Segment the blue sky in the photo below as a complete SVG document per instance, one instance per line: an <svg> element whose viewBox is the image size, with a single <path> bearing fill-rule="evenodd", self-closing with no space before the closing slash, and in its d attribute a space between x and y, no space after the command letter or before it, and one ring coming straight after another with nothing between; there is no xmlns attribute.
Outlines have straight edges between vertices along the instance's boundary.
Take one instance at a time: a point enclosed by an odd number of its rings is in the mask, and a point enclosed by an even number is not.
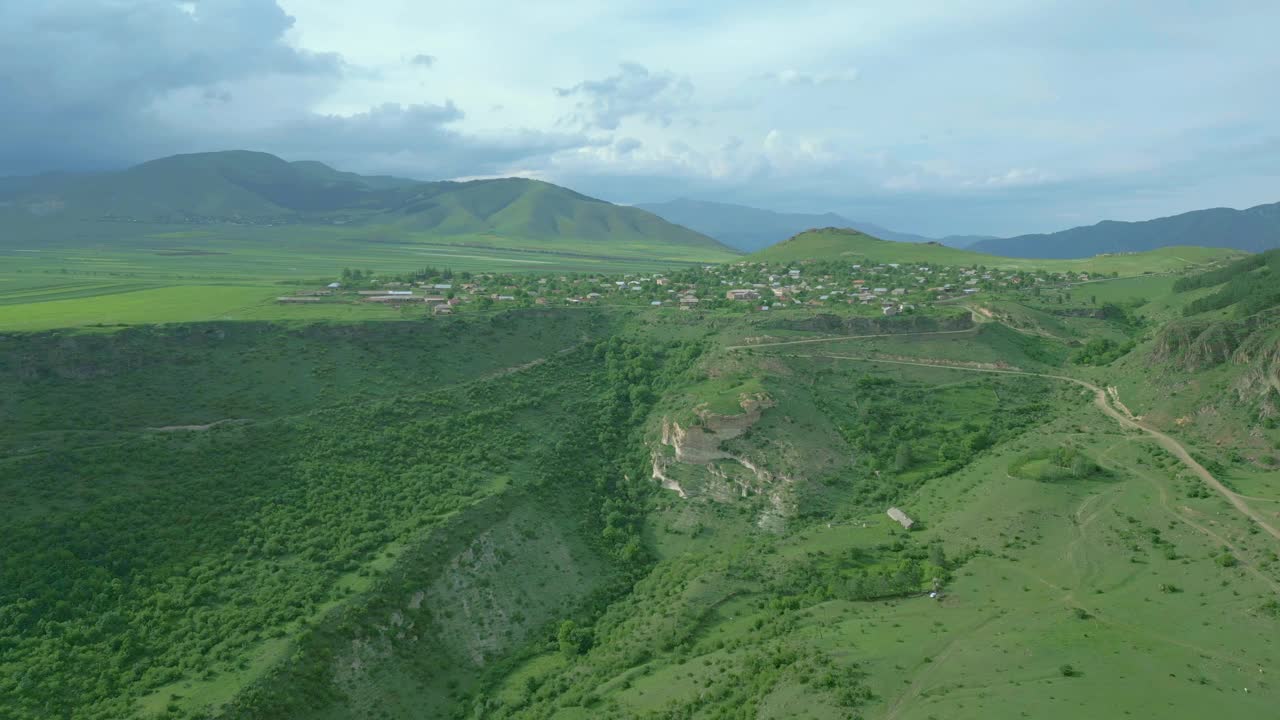
<svg viewBox="0 0 1280 720"><path fill-rule="evenodd" d="M1006 234L1045 231L1109 219L1143 219L1211 206L1243 207L1280 200L1280 53L1274 50L1280 2L950 0L946 2L722 2L682 3L581 0L555 3L290 0L60 0L47 3L0 3L0 175L116 167L170 153L244 147L369 172L390 172L428 179L519 175L549 180L617 202L646 202L684 196L796 211L833 211L908 232Z"/></svg>

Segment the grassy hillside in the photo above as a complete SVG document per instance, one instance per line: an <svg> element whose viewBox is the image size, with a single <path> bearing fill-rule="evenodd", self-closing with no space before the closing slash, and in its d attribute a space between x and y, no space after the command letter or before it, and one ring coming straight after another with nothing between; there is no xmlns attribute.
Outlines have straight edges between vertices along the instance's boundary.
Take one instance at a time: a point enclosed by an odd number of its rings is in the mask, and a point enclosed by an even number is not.
<svg viewBox="0 0 1280 720"><path fill-rule="evenodd" d="M944 265L981 265L991 268L1027 269L1032 268L1061 271L1110 273L1115 272L1125 275L1181 270L1242 254L1232 250L1196 247L1171 247L1144 253L1109 255L1076 260L1048 260L999 257L974 251L947 247L937 243L901 243L879 239L858 231L838 228L826 228L804 232L785 241L748 256L747 260L765 262L801 262L807 260L826 260L847 259L853 262L868 261L883 263L926 263Z"/></svg>
<svg viewBox="0 0 1280 720"><path fill-rule="evenodd" d="M1274 253L1191 274L1140 275L1094 282L1010 283L997 273L976 295L898 316L844 302L781 304L769 311L711 296L759 268L689 271L707 302L697 309L591 306L368 322L220 322L3 334L0 345L0 693L7 716L212 720L355 719L892 718L1267 717L1278 697L1268 674L1280 636L1280 426ZM853 248L876 262L945 262L927 257L877 256L907 245L824 232L830 260ZM71 283L13 288L57 303L100 290ZM826 293L849 279L812 263L797 267ZM909 531L886 514L894 506L915 520Z"/></svg>
<svg viewBox="0 0 1280 720"><path fill-rule="evenodd" d="M7 230L0 238L0 251L70 248L122 249L149 237L188 233L182 245L220 253L220 239L250 236L257 241L281 245L316 235L344 240L352 252L362 243L411 245L427 240L453 245L505 246L515 251L578 253L603 259L636 254L658 261L692 256L701 261L720 261L735 252L714 240L635 208L617 206L547 183L517 178L463 182L419 182L390 177L368 177L338 171L316 162L288 162L267 153L230 151L176 156L152 161L120 172L88 176L54 176L7 180L0 188L0 221Z"/></svg>
<svg viewBox="0 0 1280 720"><path fill-rule="evenodd" d="M1053 233L984 240L974 245L973 249L982 252L1013 257L1078 258L1105 253L1140 252L1173 246L1221 247L1256 252L1280 247L1280 202L1241 210L1218 208L1190 212L1174 216L1138 222L1104 221L1091 226L1084 226Z"/></svg>
<svg viewBox="0 0 1280 720"><path fill-rule="evenodd" d="M637 208L620 206L594 199L548 183L516 178L453 183L448 193L429 191L409 199L394 211L402 227L448 234L489 232L499 236L522 235L540 238L571 237L626 242L662 237L668 242L718 253L726 251L726 247L704 235L666 222L656 215Z"/></svg>

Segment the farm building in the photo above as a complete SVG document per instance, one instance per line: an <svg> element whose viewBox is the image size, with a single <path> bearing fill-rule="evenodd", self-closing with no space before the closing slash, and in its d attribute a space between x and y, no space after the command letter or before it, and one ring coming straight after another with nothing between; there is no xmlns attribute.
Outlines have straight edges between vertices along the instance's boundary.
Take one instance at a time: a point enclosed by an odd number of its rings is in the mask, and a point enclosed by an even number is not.
<svg viewBox="0 0 1280 720"><path fill-rule="evenodd" d="M367 297L365 301L379 303L394 303L417 302L421 302L423 298L410 295L383 295L379 296Z"/></svg>
<svg viewBox="0 0 1280 720"><path fill-rule="evenodd" d="M317 297L289 296L285 296L283 297L278 297L276 302L285 303L316 303L321 302L321 299Z"/></svg>
<svg viewBox="0 0 1280 720"><path fill-rule="evenodd" d="M741 301L754 300L759 298L759 294L757 291L749 289L734 289L726 292L726 298L730 300Z"/></svg>
<svg viewBox="0 0 1280 720"><path fill-rule="evenodd" d="M432 309L432 315L449 315L453 313L453 309L447 304L441 304L439 305L435 305Z"/></svg>
<svg viewBox="0 0 1280 720"><path fill-rule="evenodd" d="M914 521L901 510L895 507L888 508L887 515L900 524L906 529L910 530L914 524Z"/></svg>

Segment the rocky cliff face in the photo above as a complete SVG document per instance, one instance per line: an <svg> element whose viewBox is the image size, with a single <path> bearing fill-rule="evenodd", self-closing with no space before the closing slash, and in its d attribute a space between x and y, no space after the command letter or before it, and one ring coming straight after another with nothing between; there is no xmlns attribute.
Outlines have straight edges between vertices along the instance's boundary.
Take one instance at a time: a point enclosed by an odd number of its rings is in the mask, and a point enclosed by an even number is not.
<svg viewBox="0 0 1280 720"><path fill-rule="evenodd" d="M1280 417L1280 318L1261 316L1238 322L1222 320L1188 320L1168 323L1157 335L1148 359L1151 364L1161 364L1186 372L1197 372L1229 363L1240 370L1232 382L1236 403L1257 404L1258 418Z"/></svg>
<svg viewBox="0 0 1280 720"><path fill-rule="evenodd" d="M1241 328L1238 324L1225 321L1182 321L1169 323L1160 330L1155 339L1155 345L1149 357L1153 363L1170 364L1189 372L1205 369L1226 362L1238 346Z"/></svg>
<svg viewBox="0 0 1280 720"><path fill-rule="evenodd" d="M725 450L725 443L742 435L758 422L765 410L773 405L773 400L763 393L740 397L741 414L724 415L707 412L705 408L695 409L697 420L687 427L669 417L663 417L658 444L652 450L652 477L664 487L686 498L702 498L718 502L729 502L751 496L764 496L767 500L766 508L757 520L762 527L779 527L794 510L795 506L791 491L793 479L769 469L760 462Z"/></svg>
<svg viewBox="0 0 1280 720"><path fill-rule="evenodd" d="M1280 417L1280 331L1253 333L1234 352L1231 359L1233 363L1244 366L1244 370L1232 385L1241 402L1258 402L1258 412L1261 419Z"/></svg>

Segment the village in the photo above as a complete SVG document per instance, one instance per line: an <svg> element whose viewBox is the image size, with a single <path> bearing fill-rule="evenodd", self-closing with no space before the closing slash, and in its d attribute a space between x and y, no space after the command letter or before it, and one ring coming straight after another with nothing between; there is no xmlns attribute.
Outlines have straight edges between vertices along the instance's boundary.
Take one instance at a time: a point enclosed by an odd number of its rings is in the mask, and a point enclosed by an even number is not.
<svg viewBox="0 0 1280 720"><path fill-rule="evenodd" d="M341 278L322 288L303 290L276 299L279 303L296 304L358 302L398 307L423 307L433 315L449 315L459 311L527 307L590 305L661 307L686 310L731 310L768 312L800 307L848 308L857 314L895 315L915 312L982 294L1008 293L1037 294L1044 288L1059 288L1091 280L1087 273L993 269L982 266L943 266L927 264L823 261L776 264L743 262L726 265L710 265L652 274L507 274L456 272L431 267L408 275L379 275L370 271L344 270Z"/></svg>

